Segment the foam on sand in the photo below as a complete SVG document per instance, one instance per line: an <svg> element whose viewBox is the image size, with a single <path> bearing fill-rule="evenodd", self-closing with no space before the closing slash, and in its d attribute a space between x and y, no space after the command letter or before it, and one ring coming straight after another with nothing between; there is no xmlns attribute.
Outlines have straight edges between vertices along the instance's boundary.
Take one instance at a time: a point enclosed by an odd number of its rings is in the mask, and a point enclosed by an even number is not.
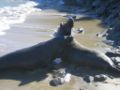
<svg viewBox="0 0 120 90"><path fill-rule="evenodd" d="M34 7L38 5L37 3L32 1L29 1L24 4L20 4L19 6L13 7L6 7L0 8L0 35L5 35L6 34L5 31L6 30L10 28L10 25L19 23L23 23L25 20L27 16L28 15L32 12L36 10L38 10Z"/></svg>

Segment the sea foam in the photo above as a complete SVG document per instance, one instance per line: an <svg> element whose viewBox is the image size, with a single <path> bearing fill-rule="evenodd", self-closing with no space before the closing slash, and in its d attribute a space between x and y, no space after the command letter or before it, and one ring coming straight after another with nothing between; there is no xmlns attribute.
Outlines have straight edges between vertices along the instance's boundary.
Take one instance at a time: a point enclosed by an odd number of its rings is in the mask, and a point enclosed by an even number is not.
<svg viewBox="0 0 120 90"><path fill-rule="evenodd" d="M32 12L38 9L34 7L38 5L37 3L32 1L29 1L24 4L21 4L15 7L6 7L0 8L0 35L5 35L6 34L5 31L6 30L10 28L10 24L11 25L19 23L23 23L25 20L27 16L28 15Z"/></svg>

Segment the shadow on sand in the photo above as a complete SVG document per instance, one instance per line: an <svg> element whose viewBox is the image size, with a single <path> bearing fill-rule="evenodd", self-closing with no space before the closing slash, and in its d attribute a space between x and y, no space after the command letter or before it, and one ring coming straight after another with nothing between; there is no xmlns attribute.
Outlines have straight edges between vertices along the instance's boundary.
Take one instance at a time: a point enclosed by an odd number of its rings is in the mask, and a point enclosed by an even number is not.
<svg viewBox="0 0 120 90"><path fill-rule="evenodd" d="M38 82L43 80L47 78L48 76L49 71L46 69L37 69L39 70L27 71L10 71L2 72L0 75L0 80L13 80L20 81L19 87L20 86L22 86L30 83L35 81Z"/></svg>
<svg viewBox="0 0 120 90"><path fill-rule="evenodd" d="M48 73L52 72L50 71L52 70L44 69L37 69L39 70L27 71L20 71L22 72L14 71L4 72L0 74L0 80L14 80L22 82L17 86L22 86L30 83L36 81L34 82L39 82L44 80L48 77ZM96 75L102 75L100 74L105 75L108 77L112 79L117 78L119 78L119 75L115 74L117 73L112 72L112 73L106 70L94 69L95 68L85 67L77 67L73 65L68 65L68 64L66 65L65 63L64 69L65 67L67 72L72 74L72 75L80 77L84 79L86 75L87 76L92 76L94 77Z"/></svg>

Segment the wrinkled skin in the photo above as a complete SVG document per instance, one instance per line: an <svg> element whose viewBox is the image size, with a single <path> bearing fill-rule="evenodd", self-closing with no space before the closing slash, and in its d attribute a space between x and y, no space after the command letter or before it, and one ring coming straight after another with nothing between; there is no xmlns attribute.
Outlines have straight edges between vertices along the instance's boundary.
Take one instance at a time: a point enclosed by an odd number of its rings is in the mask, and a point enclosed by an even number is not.
<svg viewBox="0 0 120 90"><path fill-rule="evenodd" d="M31 47L30 47L20 50L10 53L4 56L0 57L0 70L15 70L13 69L18 70L18 69L25 70L29 70L42 67L47 67L52 61L53 60L60 55L64 48L66 48L67 45L72 41L72 37L68 37L60 36L61 37L57 37L52 39L38 44Z"/></svg>
<svg viewBox="0 0 120 90"><path fill-rule="evenodd" d="M119 67L116 66L111 59L101 52L95 50L89 49L79 44L75 41L73 39L73 42L67 46L68 47L64 49L64 53L62 55L62 60L70 64L72 64L80 66L85 66L95 68L104 69L111 70L116 72L120 72L120 71Z"/></svg>
<svg viewBox="0 0 120 90"><path fill-rule="evenodd" d="M110 58L101 52L95 50L89 49L88 48L83 46L74 40L64 49L64 52L62 54L62 60L68 63L74 64L80 66L87 66L95 68L100 68L107 69L115 71L120 72L120 70L118 66L116 66ZM61 25L58 30L58 32L59 36L66 35L71 35L71 31L74 25L74 21L71 19L69 19L65 24L61 24Z"/></svg>

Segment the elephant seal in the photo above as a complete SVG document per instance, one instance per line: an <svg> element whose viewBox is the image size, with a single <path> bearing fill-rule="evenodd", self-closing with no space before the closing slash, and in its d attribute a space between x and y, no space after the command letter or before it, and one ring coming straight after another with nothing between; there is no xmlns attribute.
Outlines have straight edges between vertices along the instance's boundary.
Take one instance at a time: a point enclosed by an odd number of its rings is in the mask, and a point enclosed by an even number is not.
<svg viewBox="0 0 120 90"><path fill-rule="evenodd" d="M71 35L71 31L74 25L74 20L71 18L67 20L66 23L61 23L59 27L55 36L62 36L62 35L66 36L70 36Z"/></svg>
<svg viewBox="0 0 120 90"><path fill-rule="evenodd" d="M74 40L70 43L69 44L64 50L61 57L62 57L62 60L69 63L78 65L83 66L87 66L95 68L99 68L102 69L100 68L108 69L113 71L118 72L120 73L120 69L119 66L115 65L113 61L107 56L101 52L91 49L89 49L80 44L76 41L73 39ZM58 34L60 34L57 36L67 35L71 35L71 31L74 25L74 23L73 19L70 19L66 22L68 23L62 24L58 30ZM70 33L67 33L68 32Z"/></svg>
<svg viewBox="0 0 120 90"><path fill-rule="evenodd" d="M69 43L72 41L72 37L63 36L59 36L59 37L54 38L44 42L40 43L36 44L38 45L31 46L31 47L16 51L8 54L1 57L0 58L0 70L19 70L17 69L26 70L33 69L41 67L45 67L49 65L51 62L53 60L60 55L63 50L68 44Z"/></svg>
<svg viewBox="0 0 120 90"><path fill-rule="evenodd" d="M94 68L98 68L102 69L100 68L104 69L102 68L109 70L115 71L116 73L116 71L120 73L120 71L119 67L114 64L111 59L101 52L91 49L89 49L79 44L77 41L73 40L74 41L70 43L72 44L70 44L64 49L64 53L62 53L62 60L68 63L69 63L81 66L88 66Z"/></svg>

